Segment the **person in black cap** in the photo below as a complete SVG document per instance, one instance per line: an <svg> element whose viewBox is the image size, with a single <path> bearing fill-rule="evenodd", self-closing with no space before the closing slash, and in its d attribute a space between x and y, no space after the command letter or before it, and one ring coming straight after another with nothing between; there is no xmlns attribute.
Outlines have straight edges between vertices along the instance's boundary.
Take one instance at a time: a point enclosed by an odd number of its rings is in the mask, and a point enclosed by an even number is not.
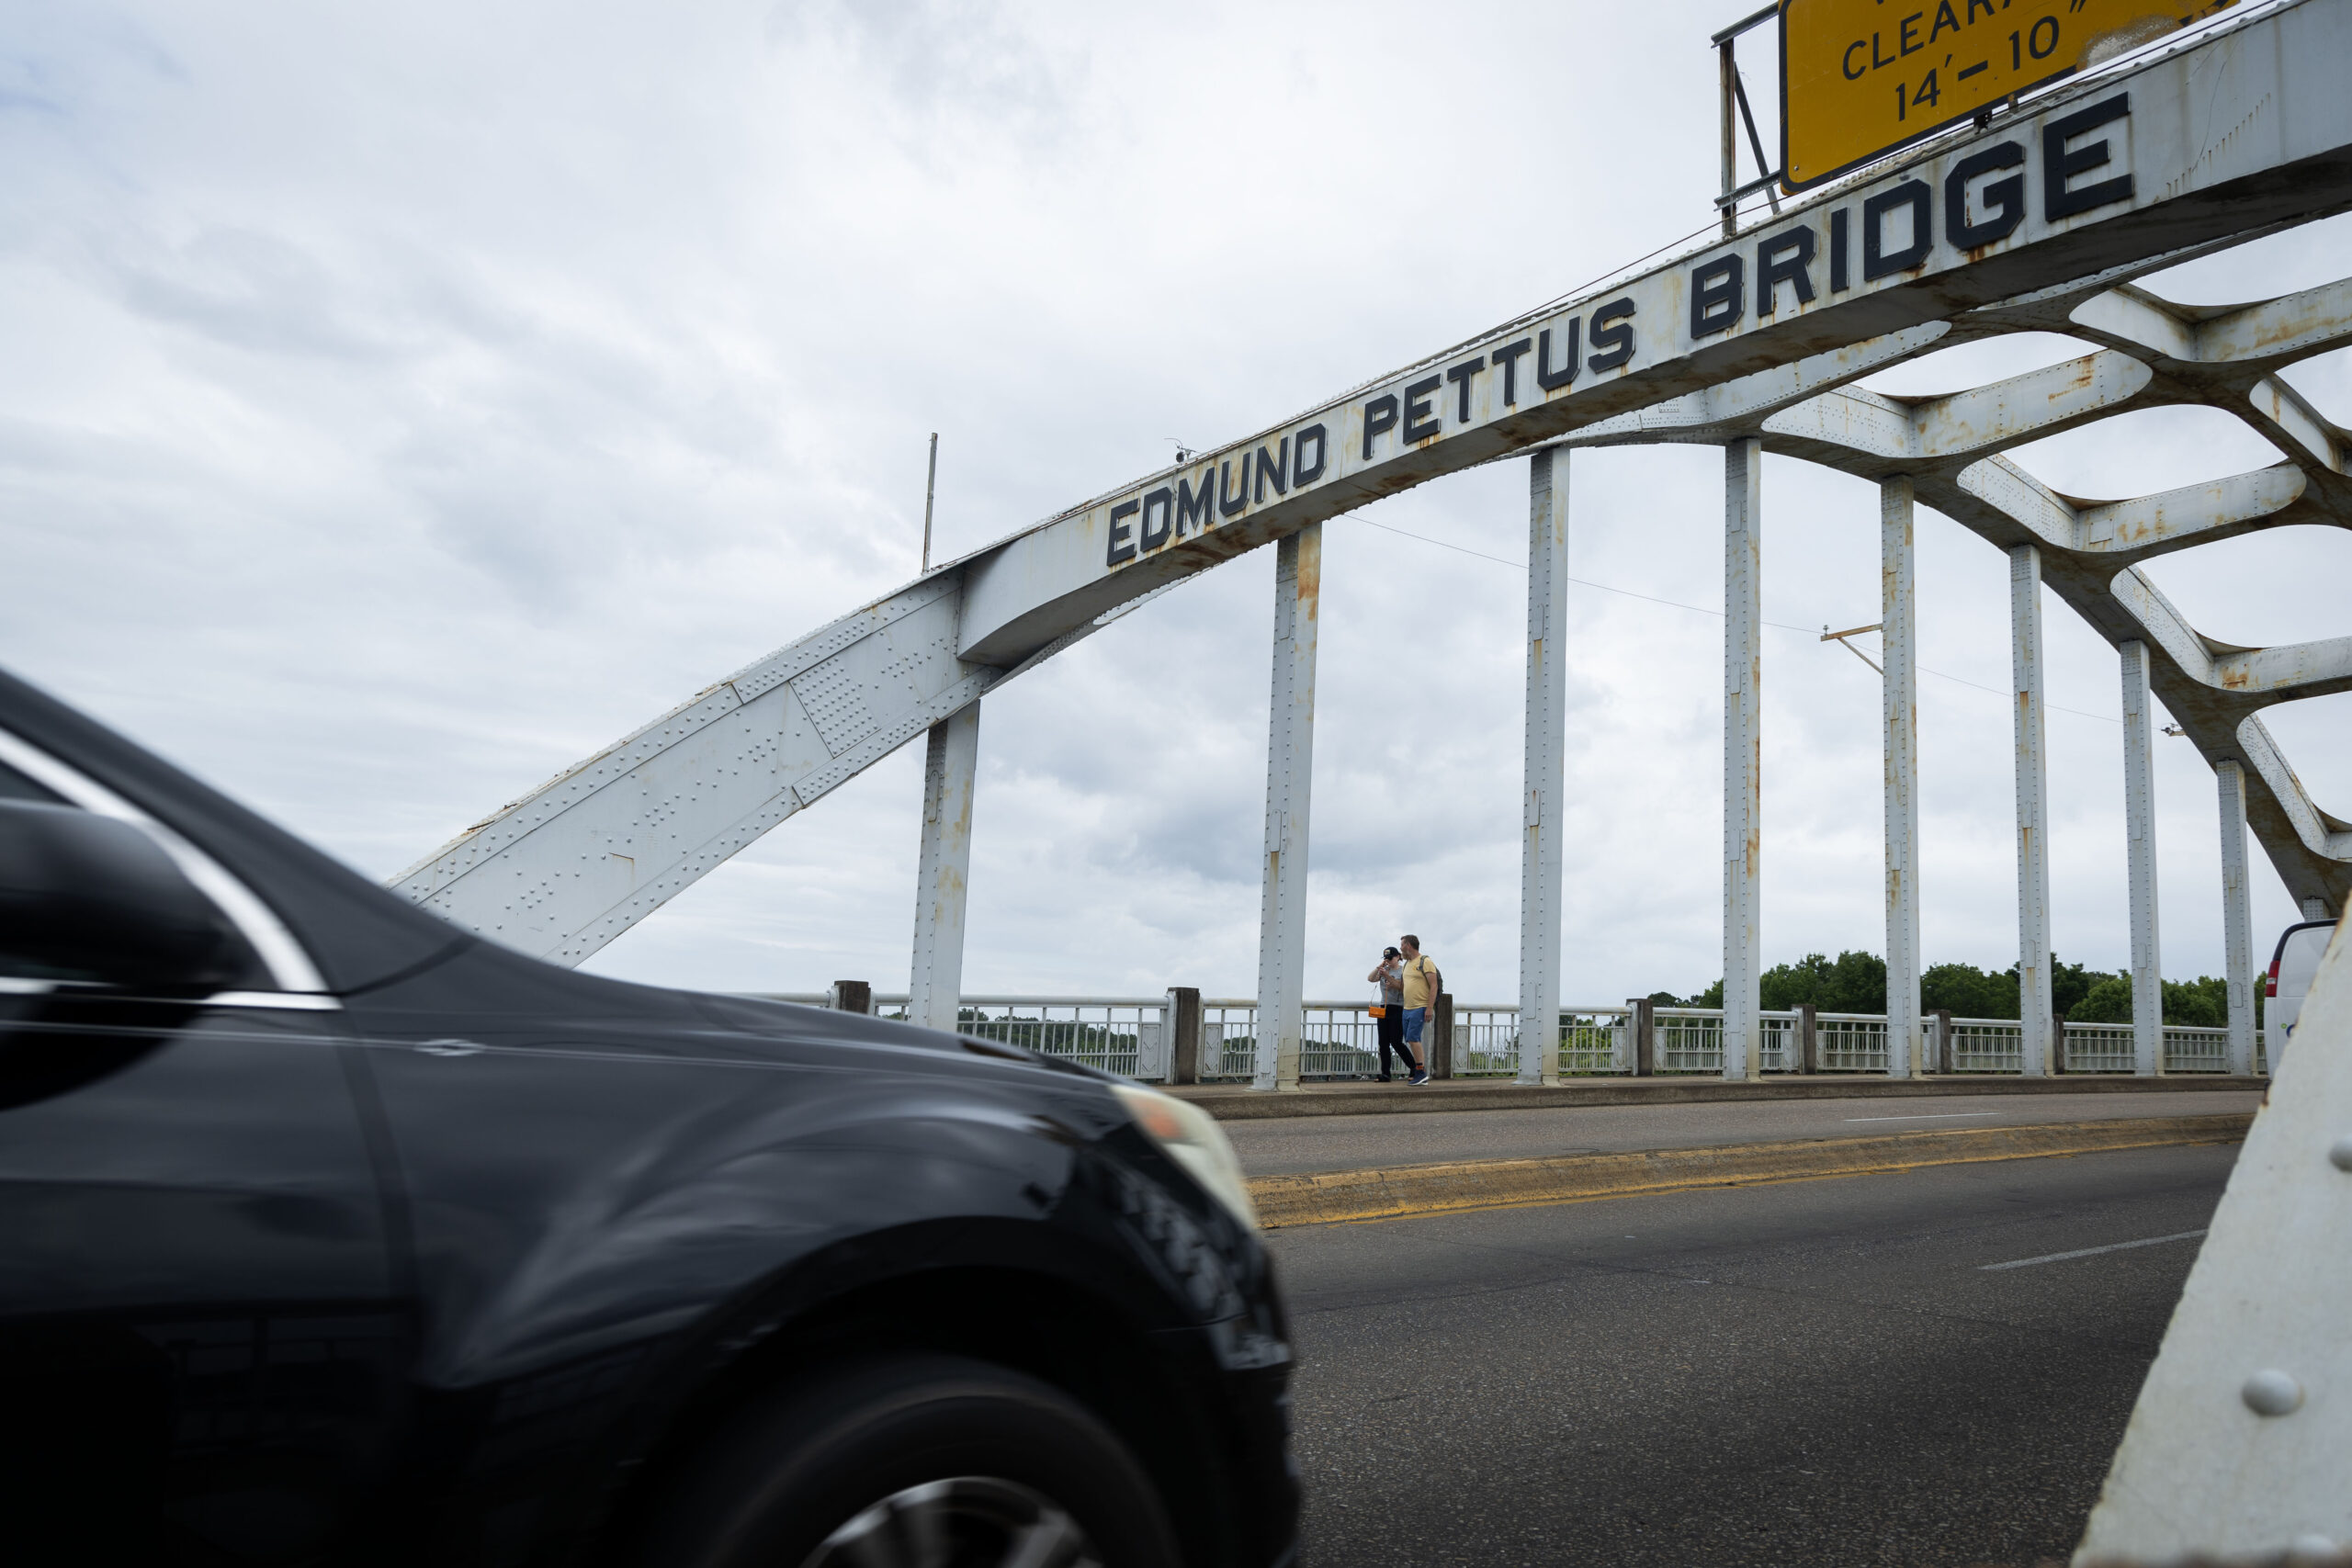
<svg viewBox="0 0 2352 1568"><path fill-rule="evenodd" d="M1391 1082L1391 1052L1407 1066L1409 1078L1418 1078L1421 1072L1420 1063L1404 1042L1403 956L1398 947L1385 947L1381 959L1366 977L1368 982L1381 986L1382 1016L1376 1021L1380 1067L1378 1081Z"/></svg>

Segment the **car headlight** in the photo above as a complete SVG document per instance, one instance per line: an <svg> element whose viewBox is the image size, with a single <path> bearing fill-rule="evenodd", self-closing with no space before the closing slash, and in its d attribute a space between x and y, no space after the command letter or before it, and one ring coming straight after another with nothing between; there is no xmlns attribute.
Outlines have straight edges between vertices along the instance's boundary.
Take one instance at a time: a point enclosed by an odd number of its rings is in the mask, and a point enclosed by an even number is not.
<svg viewBox="0 0 2352 1568"><path fill-rule="evenodd" d="M1136 1085L1120 1084L1113 1088L1138 1127L1249 1229L1257 1229L1258 1220L1243 1171L1227 1138L1210 1114L1181 1099Z"/></svg>

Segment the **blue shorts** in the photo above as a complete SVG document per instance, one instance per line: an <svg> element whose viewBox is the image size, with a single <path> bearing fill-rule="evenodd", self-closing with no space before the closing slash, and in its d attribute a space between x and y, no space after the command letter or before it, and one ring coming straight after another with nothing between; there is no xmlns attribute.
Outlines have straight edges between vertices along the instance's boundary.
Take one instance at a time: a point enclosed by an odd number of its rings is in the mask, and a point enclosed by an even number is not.
<svg viewBox="0 0 2352 1568"><path fill-rule="evenodd" d="M1404 1039L1410 1043L1420 1043L1428 1010L1424 1008L1410 1008L1404 1011Z"/></svg>

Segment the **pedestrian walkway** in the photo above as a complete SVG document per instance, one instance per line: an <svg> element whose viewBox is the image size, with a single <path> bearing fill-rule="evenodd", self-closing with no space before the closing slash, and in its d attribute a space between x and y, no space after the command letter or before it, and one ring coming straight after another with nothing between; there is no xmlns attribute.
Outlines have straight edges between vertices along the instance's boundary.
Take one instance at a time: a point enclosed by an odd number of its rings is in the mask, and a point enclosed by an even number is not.
<svg viewBox="0 0 2352 1568"><path fill-rule="evenodd" d="M1168 1091L1195 1101L1221 1121L1516 1111L1614 1106L1658 1106L1692 1103L2015 1097L2196 1094L2230 1091L2259 1095L2269 1080L2204 1074L2156 1077L2067 1076L2050 1077L1959 1076L1893 1079L1874 1076L1772 1076L1760 1080L1727 1080L1709 1075L1640 1077L1600 1077L1573 1079L1556 1086L1522 1086L1497 1078L1443 1080L1420 1087L1358 1081L1306 1084L1295 1090L1267 1094L1238 1083L1181 1086Z"/></svg>
<svg viewBox="0 0 2352 1568"><path fill-rule="evenodd" d="M1866 1136L1904 1132L1985 1128L2252 1111L2262 1100L2259 1089L2205 1088L2193 1091L1951 1096L1922 1102L1917 1096L1892 1101L1881 1095L1836 1099L1620 1104L1358 1117L1304 1117L1233 1122L1225 1126L1248 1174L1253 1177L1471 1161L1512 1159Z"/></svg>
<svg viewBox="0 0 2352 1568"><path fill-rule="evenodd" d="M1783 1116L1775 1138L1715 1108L1662 1108L1648 1114L1681 1124L1604 1128L1602 1140L1570 1145L1553 1140L1533 1153L1415 1161L1400 1151L1366 1162L1274 1172L1252 1168L1249 1182L1262 1224L1270 1228L1531 1204L1557 1203L1691 1189L1887 1173L1950 1164L1974 1164L2242 1140L2256 1112L2253 1106L2187 1110L2188 1096L2101 1097L2088 1116L2049 1116L2050 1100L2008 1102L1998 1107L1921 1118L1855 1114L1810 1130ZM1397 1126L1396 1119L1340 1124L1341 1147L1317 1150L1325 1158L1344 1157L1367 1134ZM1503 1113L1548 1118L1555 1124L1643 1118L1643 1111ZM1331 1122L1260 1123L1246 1132L1330 1128ZM1439 1118L1428 1131L1441 1134L1464 1118ZM1818 1107L1737 1107L1782 1112Z"/></svg>

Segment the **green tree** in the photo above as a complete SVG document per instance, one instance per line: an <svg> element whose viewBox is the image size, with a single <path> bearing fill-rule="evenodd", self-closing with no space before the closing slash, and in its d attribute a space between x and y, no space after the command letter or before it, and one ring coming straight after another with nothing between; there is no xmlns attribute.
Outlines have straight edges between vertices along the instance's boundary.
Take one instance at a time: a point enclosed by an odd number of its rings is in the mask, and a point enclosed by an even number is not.
<svg viewBox="0 0 2352 1568"><path fill-rule="evenodd" d="M2083 964L2068 964L2053 953L2052 963L2052 989L2053 1016L2060 1021L2076 1016L2073 1010L2083 1002L2092 989L2102 981L2111 977L2102 971L2094 971ZM2017 970L2013 965L2009 972L2013 977Z"/></svg>
<svg viewBox="0 0 2352 1568"><path fill-rule="evenodd" d="M2218 1028L2227 1025L2226 982L2220 977L2201 976L2190 981L2167 980L2161 982L2163 1022L2174 1026ZM2127 973L2103 976L2064 1017L2071 1022L2131 1022L2134 1016L2131 980Z"/></svg>
<svg viewBox="0 0 2352 1568"><path fill-rule="evenodd" d="M1759 988L1761 1006L1768 1010L1787 1010L1807 1002L1822 1007L1821 995L1832 974L1833 966L1826 956L1815 952L1792 964L1776 964L1761 973Z"/></svg>
<svg viewBox="0 0 2352 1568"><path fill-rule="evenodd" d="M1760 1005L1767 1010L1788 1010L1808 1001L1824 1012L1877 1013L1884 1011L1885 975L1884 961L1870 952L1847 951L1833 961L1820 953L1808 954L1795 962L1774 966L1760 976ZM1661 990L1649 998L1656 1005L1718 1009L1723 1006L1723 982L1719 979L1703 989L1683 998Z"/></svg>
<svg viewBox="0 0 2352 1568"><path fill-rule="evenodd" d="M1885 1011L1885 964L1876 953L1848 950L1832 960L1818 953L1769 969L1760 976L1760 1002L1767 1010L1789 1010L1807 1001L1823 1012L1874 1014ZM2018 966L1993 973L1962 962L1931 965L1921 975L1922 1007L1927 1010L1950 1010L1956 1017L2013 1020L2019 1017ZM2057 1019L2079 1022L2129 1022L2132 1016L2130 976L2067 964L2052 955L2052 1007ZM2193 980L2162 982L2164 1022L2178 1027L2224 1027L2227 1016L2226 982L2219 976L2200 976ZM1658 1006L1721 1009L1724 985L1721 980L1685 998L1660 989L1647 998ZM2260 986L2256 988L2257 1026L2264 1008Z"/></svg>
<svg viewBox="0 0 2352 1568"><path fill-rule="evenodd" d="M1719 1009L1723 1006L1724 984L1720 978L1708 987L1685 998L1672 1001L1670 1005L1696 1008Z"/></svg>
<svg viewBox="0 0 2352 1568"><path fill-rule="evenodd" d="M2184 1026L2219 1028L2227 1026L2227 988L2225 979L2216 976L2201 976L2190 981L2164 981L2163 986L2165 1021Z"/></svg>
<svg viewBox="0 0 2352 1568"><path fill-rule="evenodd" d="M2017 1019L2019 1013L2016 967L1992 975L1965 963L1948 963L1928 966L1921 976L1922 1006L1927 1011L1948 1010L1956 1016L1989 1019Z"/></svg>
<svg viewBox="0 0 2352 1568"><path fill-rule="evenodd" d="M2131 982L2128 976L2119 974L2105 976L2098 981L2065 1016L2069 1021L2087 1023L2119 1023L2132 1021L2133 1011Z"/></svg>
<svg viewBox="0 0 2352 1568"><path fill-rule="evenodd" d="M1788 1010L1808 1002L1823 1012L1875 1014L1885 1011L1885 962L1872 953L1843 951L1834 961L1816 952L1794 963L1777 965L1760 976L1761 1005L1769 1010Z"/></svg>

